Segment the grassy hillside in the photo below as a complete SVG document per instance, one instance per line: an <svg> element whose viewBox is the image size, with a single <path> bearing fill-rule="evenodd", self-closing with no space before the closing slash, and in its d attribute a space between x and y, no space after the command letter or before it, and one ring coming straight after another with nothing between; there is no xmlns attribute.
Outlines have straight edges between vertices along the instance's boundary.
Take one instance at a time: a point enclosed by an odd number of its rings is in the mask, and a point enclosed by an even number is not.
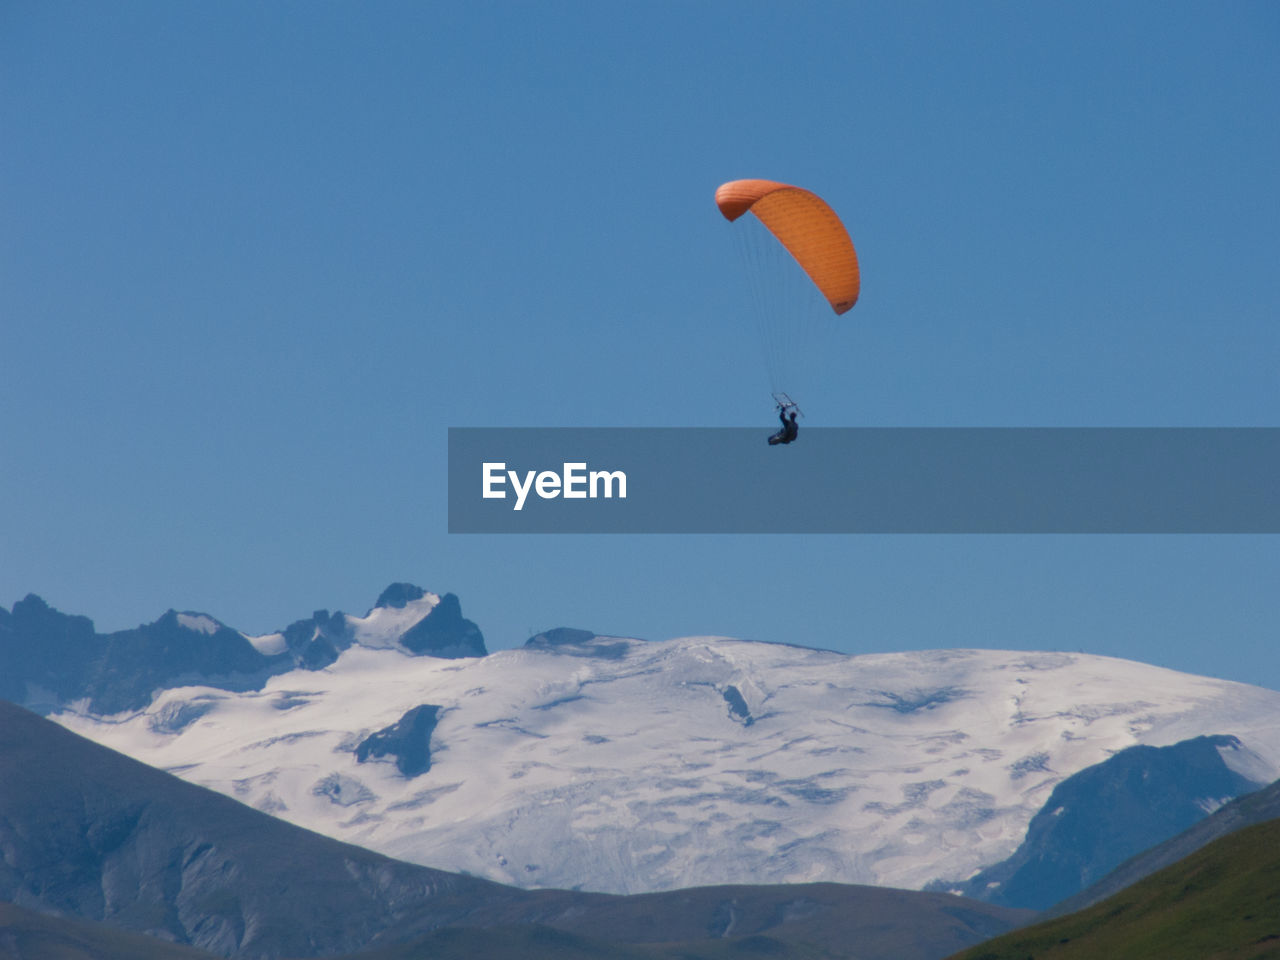
<svg viewBox="0 0 1280 960"><path fill-rule="evenodd" d="M1257 960L1280 957L1280 820L1272 820L1231 834L1088 909L1013 932L954 955L953 960L1096 960L1103 957L1130 960Z"/></svg>

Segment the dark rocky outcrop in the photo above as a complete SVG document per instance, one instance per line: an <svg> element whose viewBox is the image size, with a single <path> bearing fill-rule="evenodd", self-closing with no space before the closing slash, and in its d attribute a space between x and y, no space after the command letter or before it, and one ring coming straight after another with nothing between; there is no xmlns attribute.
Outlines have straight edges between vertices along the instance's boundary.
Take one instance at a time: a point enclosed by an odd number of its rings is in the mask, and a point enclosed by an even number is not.
<svg viewBox="0 0 1280 960"><path fill-rule="evenodd" d="M446 593L428 615L407 631L401 638L401 644L414 653L446 658L481 657L487 654L482 634L476 624L462 617L460 602L455 594Z"/></svg>
<svg viewBox="0 0 1280 960"><path fill-rule="evenodd" d="M567 627L558 627L536 634L524 643L524 649L598 659L621 659L629 650L631 641L623 638L597 635L591 631Z"/></svg>
<svg viewBox="0 0 1280 960"><path fill-rule="evenodd" d="M357 761L363 763L374 759L393 758L397 768L405 777L412 778L427 772L431 768L430 737L435 728L441 706L424 704L407 711L397 723L374 733L363 740L355 750Z"/></svg>

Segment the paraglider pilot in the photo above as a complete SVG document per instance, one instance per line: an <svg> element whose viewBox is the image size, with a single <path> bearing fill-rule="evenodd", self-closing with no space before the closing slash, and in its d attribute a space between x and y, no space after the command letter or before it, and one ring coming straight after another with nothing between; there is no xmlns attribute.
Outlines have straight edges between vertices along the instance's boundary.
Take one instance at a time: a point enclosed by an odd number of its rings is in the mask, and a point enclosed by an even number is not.
<svg viewBox="0 0 1280 960"><path fill-rule="evenodd" d="M769 437L768 442L771 445L792 443L797 437L798 433L797 413L795 409L791 409L788 417L788 410L785 406L779 409L779 417L782 425L781 429Z"/></svg>

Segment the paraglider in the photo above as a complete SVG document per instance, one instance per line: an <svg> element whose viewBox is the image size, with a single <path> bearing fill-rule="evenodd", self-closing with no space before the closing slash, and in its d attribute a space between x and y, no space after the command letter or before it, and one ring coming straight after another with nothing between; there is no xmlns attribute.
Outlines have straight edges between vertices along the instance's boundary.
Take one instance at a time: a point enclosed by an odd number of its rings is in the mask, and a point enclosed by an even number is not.
<svg viewBox="0 0 1280 960"><path fill-rule="evenodd" d="M784 183L760 179L744 179L724 183L715 191L716 204L723 216L731 223L749 212L756 217L802 270L836 315L843 315L856 304L860 291L860 271L852 242L840 219L827 203L811 191ZM770 444L788 444L796 438L798 408L787 394L774 392L783 429L769 439ZM767 315L777 311L771 306L762 308L761 328L777 325L777 318ZM771 343L766 345L766 356L771 360L781 349ZM783 329L780 337L785 338L790 332Z"/></svg>
<svg viewBox="0 0 1280 960"><path fill-rule="evenodd" d="M797 411L794 407L789 408L779 405L779 418L781 422L781 429L769 437L768 441L769 445L788 444L794 441L798 435Z"/></svg>
<svg viewBox="0 0 1280 960"><path fill-rule="evenodd" d="M725 218L732 222L750 210L790 253L827 300L837 315L845 313L856 304L860 290L860 275L856 254L848 234L836 213L817 195L805 189L769 180L749 179L727 182L716 190L716 204Z"/></svg>

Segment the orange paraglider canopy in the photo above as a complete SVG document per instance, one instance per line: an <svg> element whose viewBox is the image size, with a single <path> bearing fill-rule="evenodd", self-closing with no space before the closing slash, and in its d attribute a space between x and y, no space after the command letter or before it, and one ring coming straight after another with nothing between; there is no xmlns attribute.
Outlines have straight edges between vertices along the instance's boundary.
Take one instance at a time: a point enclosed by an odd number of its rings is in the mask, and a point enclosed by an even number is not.
<svg viewBox="0 0 1280 960"><path fill-rule="evenodd" d="M816 194L798 187L763 179L743 179L722 184L716 191L716 204L727 220L733 221L748 211L754 214L790 253L828 301L836 314L842 314L852 308L859 296L860 277L856 254L848 234L835 212Z"/></svg>

